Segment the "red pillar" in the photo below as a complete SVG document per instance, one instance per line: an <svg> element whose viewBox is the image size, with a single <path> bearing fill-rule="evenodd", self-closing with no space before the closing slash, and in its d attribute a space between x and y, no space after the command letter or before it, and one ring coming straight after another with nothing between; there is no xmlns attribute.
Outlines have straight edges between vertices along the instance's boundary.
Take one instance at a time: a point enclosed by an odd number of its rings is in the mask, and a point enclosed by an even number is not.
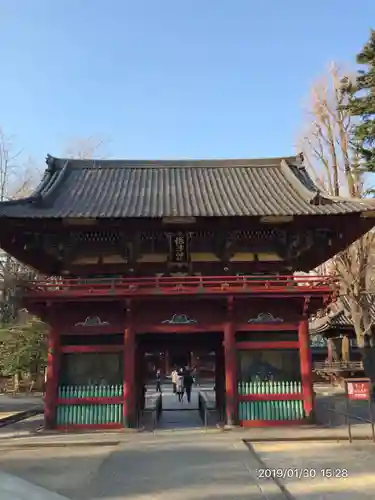
<svg viewBox="0 0 375 500"><path fill-rule="evenodd" d="M127 326L124 332L124 416L124 427L135 427L136 423L136 413L135 409L136 405L135 392L135 335L133 327Z"/></svg>
<svg viewBox="0 0 375 500"><path fill-rule="evenodd" d="M233 325L231 321L224 324L224 345L225 367L225 372L226 408L226 424L229 426L233 426L236 421L236 415L237 411L236 404L237 379L236 354L236 349L234 331Z"/></svg>
<svg viewBox="0 0 375 500"><path fill-rule="evenodd" d="M53 429L56 425L56 406L59 378L59 364L60 359L59 346L59 334L58 330L55 326L51 326L49 331L48 340L47 376L45 391L44 406L44 413L45 429Z"/></svg>
<svg viewBox="0 0 375 500"><path fill-rule="evenodd" d="M308 416L312 413L313 407L313 393L312 370L312 362L309 341L308 319L304 318L299 324L299 329L298 334L299 338L300 360L302 384L302 388L304 400L304 407L305 411Z"/></svg>

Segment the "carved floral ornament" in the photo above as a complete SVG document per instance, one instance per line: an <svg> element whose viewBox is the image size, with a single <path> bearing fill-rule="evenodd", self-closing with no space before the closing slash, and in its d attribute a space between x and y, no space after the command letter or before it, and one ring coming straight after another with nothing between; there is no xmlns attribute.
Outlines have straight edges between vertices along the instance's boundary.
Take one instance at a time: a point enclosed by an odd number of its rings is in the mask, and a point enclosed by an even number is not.
<svg viewBox="0 0 375 500"><path fill-rule="evenodd" d="M267 312L263 312L259 314L258 315L258 316L253 318L249 318L247 322L250 324L273 323L283 323L284 321L282 318L278 317L274 317L271 313Z"/></svg>
<svg viewBox="0 0 375 500"><path fill-rule="evenodd" d="M74 327L75 326L83 326L87 327L98 326L104 326L109 325L109 322L105 321L103 321L97 316L89 316L83 321L75 323Z"/></svg>
<svg viewBox="0 0 375 500"><path fill-rule="evenodd" d="M166 320L162 321L162 324L182 325L191 324L196 324L199 322L198 321L192 318L191 318L185 314L179 314L181 313L177 314L173 314L171 318Z"/></svg>

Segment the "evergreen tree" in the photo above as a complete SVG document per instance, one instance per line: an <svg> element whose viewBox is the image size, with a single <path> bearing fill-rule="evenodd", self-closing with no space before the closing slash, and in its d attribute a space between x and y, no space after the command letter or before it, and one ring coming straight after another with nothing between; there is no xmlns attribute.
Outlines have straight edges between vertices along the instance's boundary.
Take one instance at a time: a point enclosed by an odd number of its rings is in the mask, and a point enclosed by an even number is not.
<svg viewBox="0 0 375 500"><path fill-rule="evenodd" d="M367 66L367 69L359 71L354 84L348 84L344 85L345 90L349 92L349 102L347 108L350 114L359 121L354 126L352 139L353 145L358 152L361 159L364 170L371 172L375 172L375 30L371 30L370 38L356 59L358 64Z"/></svg>
<svg viewBox="0 0 375 500"><path fill-rule="evenodd" d="M14 324L0 325L0 372L5 375L9 375L14 376L18 374L26 373L33 376L43 373L45 367L47 363L46 325L36 318L31 317L26 323L22 324L15 322Z"/></svg>

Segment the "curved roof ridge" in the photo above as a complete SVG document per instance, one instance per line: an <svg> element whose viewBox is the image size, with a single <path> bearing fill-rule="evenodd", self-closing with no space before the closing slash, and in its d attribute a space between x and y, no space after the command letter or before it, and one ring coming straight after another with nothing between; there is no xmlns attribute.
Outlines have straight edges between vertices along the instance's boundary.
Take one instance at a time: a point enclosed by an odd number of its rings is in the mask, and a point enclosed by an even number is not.
<svg viewBox="0 0 375 500"><path fill-rule="evenodd" d="M62 184L64 181L68 171L69 165L69 160L66 160L64 166L58 170L53 172L51 177L51 181L40 193L41 201L47 201L47 199L51 197Z"/></svg>
<svg viewBox="0 0 375 500"><path fill-rule="evenodd" d="M48 155L47 162L53 160L56 169L61 169L67 160L73 168L90 169L117 168L121 167L126 168L174 168L201 167L207 167L218 168L222 167L241 168L260 168L279 167L282 160L291 161L296 162L296 156L284 157L260 158L256 159L248 158L232 158L190 159L160 159L156 160L146 159L103 159L97 158L87 159L65 158L56 158Z"/></svg>
<svg viewBox="0 0 375 500"><path fill-rule="evenodd" d="M292 170L286 159L281 159L281 168L282 172L287 180L292 186L301 196L303 198L310 203L311 203L316 199L319 194L318 188L315 190L310 189ZM311 179L312 186L314 184ZM300 167L296 167L299 169Z"/></svg>
<svg viewBox="0 0 375 500"><path fill-rule="evenodd" d="M364 212L375 210L375 203L356 202L350 199L344 202L326 201L308 174L300 157L224 160L119 160L54 158L48 155L46 171L42 182L32 197L7 203L0 203L0 217L35 218L91 218L158 218L174 216L185 217L244 217L295 216L355 214L359 217Z"/></svg>
<svg viewBox="0 0 375 500"><path fill-rule="evenodd" d="M374 207L374 199L372 198L366 198L354 197L346 196L348 197L340 196L335 196L328 193L324 191L320 191L319 194L321 198L334 202L348 202L363 203L364 206L372 204Z"/></svg>

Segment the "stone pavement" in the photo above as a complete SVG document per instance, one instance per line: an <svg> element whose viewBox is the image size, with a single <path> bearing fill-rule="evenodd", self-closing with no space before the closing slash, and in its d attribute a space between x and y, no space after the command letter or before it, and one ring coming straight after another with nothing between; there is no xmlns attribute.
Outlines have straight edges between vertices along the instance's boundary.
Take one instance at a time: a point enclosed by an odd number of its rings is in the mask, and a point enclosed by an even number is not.
<svg viewBox="0 0 375 500"><path fill-rule="evenodd" d="M271 470L281 477L280 481L296 499L307 500L374 500L375 496L375 444L368 442L355 443L351 445L347 442L317 442L273 442L252 444L253 449L263 461L266 472Z"/></svg>
<svg viewBox="0 0 375 500"><path fill-rule="evenodd" d="M0 496L1 500L67 500L66 498L30 483L22 479L5 473L0 471Z"/></svg>
<svg viewBox="0 0 375 500"><path fill-rule="evenodd" d="M202 428L202 421L199 415L198 408L198 396L199 392L197 390L193 390L191 396L191 402L187 403L186 394L182 402L178 401L177 395L173 394L172 389L168 390L164 390L162 396L163 411L157 426L158 429L177 429L198 428Z"/></svg>
<svg viewBox="0 0 375 500"><path fill-rule="evenodd" d="M0 443L0 469L64 496L71 500L159 500L166 497L172 500L279 500L287 498L273 480L258 478L259 472L264 467L282 471L290 470L291 477L285 477L282 483L296 500L363 500L375 498L375 444L363 441L350 444L344 441L287 442L276 439L307 436L314 429L260 429L228 432L188 428L190 429L158 430L154 433L137 433L131 434L112 432L75 435L41 436L8 440ZM243 439L256 438L270 440L251 444L250 451L243 443ZM308 472L308 478L296 478L294 474L303 469ZM320 435L328 439L331 429L320 429ZM0 499L8 500L0 490ZM40 500L49 500L48 496L40 496ZM35 500L29 495L27 500ZM15 495L11 500L19 500Z"/></svg>
<svg viewBox="0 0 375 500"><path fill-rule="evenodd" d="M14 438L33 435L39 430L43 428L44 422L44 416L40 414L40 415L33 416L15 423L9 424L0 428L0 442L5 439Z"/></svg>
<svg viewBox="0 0 375 500"><path fill-rule="evenodd" d="M301 427L245 429L224 432L217 429L203 430L198 419L197 404L198 388L191 405L178 403L168 387L164 392L164 407L171 409L163 414L166 419L154 433L120 432L116 431L68 434L43 433L30 437L21 437L14 439L0 439L0 469L6 471L0 477L0 500L26 500L23 494L27 490L27 500L158 500L166 498L173 500L279 500L293 497L297 500L363 500L375 498L375 444L362 440L371 433L368 425L353 426L353 435L363 439L350 445L347 441L347 430L345 426L330 428L309 426ZM272 470L281 477L276 482L269 478L258 478L262 470ZM248 447L244 444L244 440L251 441ZM55 496L49 496L49 492L56 492ZM193 411L183 411L190 407Z"/></svg>
<svg viewBox="0 0 375 500"><path fill-rule="evenodd" d="M167 387L163 391L162 396L162 400L163 410L172 411L172 410L176 411L188 409L198 411L198 398L199 390L194 388L191 394L191 401L189 405L186 398L186 394L185 394L182 402L179 402L176 394L173 394L172 388Z"/></svg>
<svg viewBox="0 0 375 500"><path fill-rule="evenodd" d="M214 437L198 431L184 434L178 432L170 434L162 433L142 441L142 445L138 442L122 444L104 463L99 474L91 484L85 499L96 500L118 500L122 499L137 500L161 500L165 498L180 500L266 500L261 485L258 485L250 470L254 468L251 463L251 455L238 443L218 435ZM263 487L273 488L273 500L285 498L269 483ZM104 477L111 477L110 483L104 481Z"/></svg>
<svg viewBox="0 0 375 500"><path fill-rule="evenodd" d="M43 407L43 398L39 395L31 395L27 396L21 395L12 396L1 394L0 397L0 418L4 418L13 415L27 411L36 409L42 411ZM36 433L34 432L43 425L43 415L38 415L12 424L10 424L0 427L0 440L5 438L14 437L25 436Z"/></svg>
<svg viewBox="0 0 375 500"><path fill-rule="evenodd" d="M285 498L272 480L257 481L256 470L258 462L241 440L233 434L203 430L198 411L198 390L193 390L191 403L180 403L169 388L163 391L163 405L166 410L155 434L145 433L123 433L113 432L70 435L41 434L32 438L21 438L10 440L0 440L0 468L29 482L28 491L33 492L32 482L37 485L41 500L49 500L48 491L55 492L70 500L161 500L167 496L173 500L266 500L281 500ZM15 492L13 500L19 500ZM13 484L20 486L14 478ZM35 500L29 495L28 500ZM0 484L0 500L2 494ZM47 489L42 492L41 487Z"/></svg>
<svg viewBox="0 0 375 500"><path fill-rule="evenodd" d="M0 394L0 413L9 413L25 411L37 407L43 407L43 397L39 395L34 395L32 394L28 396L22 395L17 395L13 396L2 394Z"/></svg>
<svg viewBox="0 0 375 500"><path fill-rule="evenodd" d="M83 446L73 446L21 449L8 447L0 448L0 466L6 473L11 474L73 500L161 500L165 498L176 500L279 500L286 499L272 480L257 482L256 477L257 461L241 441L228 434L216 432L212 433L197 429L185 431L160 431L153 435L148 433L134 434L124 438L118 445ZM34 497L30 494L27 500L49 500L48 496ZM0 498L3 499L0 482ZM11 500L19 500L15 495ZM91 437L86 436L87 443Z"/></svg>

